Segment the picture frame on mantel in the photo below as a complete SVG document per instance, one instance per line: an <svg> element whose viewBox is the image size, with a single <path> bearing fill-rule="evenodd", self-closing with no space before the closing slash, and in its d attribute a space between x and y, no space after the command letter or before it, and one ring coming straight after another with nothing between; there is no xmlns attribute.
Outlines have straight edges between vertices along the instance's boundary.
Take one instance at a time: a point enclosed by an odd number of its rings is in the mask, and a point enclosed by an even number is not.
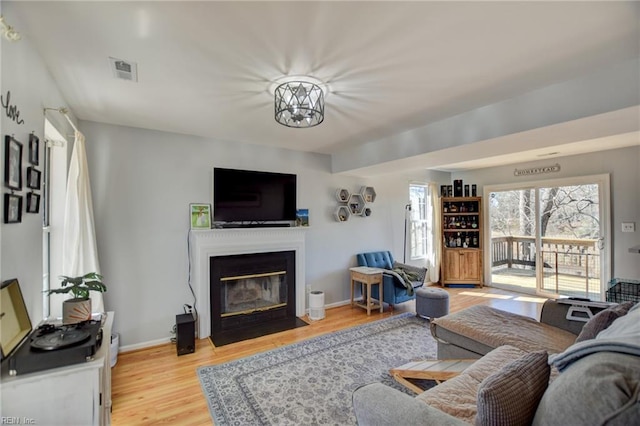
<svg viewBox="0 0 640 426"><path fill-rule="evenodd" d="M191 229L211 229L211 204L206 204L190 203L190 217Z"/></svg>
<svg viewBox="0 0 640 426"><path fill-rule="evenodd" d="M6 193L4 195L4 224L19 223L22 221L22 196Z"/></svg>
<svg viewBox="0 0 640 426"><path fill-rule="evenodd" d="M5 169L4 178L6 187L18 191L22 190L22 154L23 146L24 145L11 136L7 135L5 137L5 163L4 165Z"/></svg>

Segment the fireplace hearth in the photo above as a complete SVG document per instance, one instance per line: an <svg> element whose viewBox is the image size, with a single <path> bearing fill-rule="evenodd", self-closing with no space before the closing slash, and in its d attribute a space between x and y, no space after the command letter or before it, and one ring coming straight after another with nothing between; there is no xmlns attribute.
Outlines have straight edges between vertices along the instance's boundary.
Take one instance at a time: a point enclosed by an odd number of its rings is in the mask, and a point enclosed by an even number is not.
<svg viewBox="0 0 640 426"><path fill-rule="evenodd" d="M211 339L215 346L220 346L305 325L307 324L296 317L295 251L273 252L210 257L210 285Z"/></svg>

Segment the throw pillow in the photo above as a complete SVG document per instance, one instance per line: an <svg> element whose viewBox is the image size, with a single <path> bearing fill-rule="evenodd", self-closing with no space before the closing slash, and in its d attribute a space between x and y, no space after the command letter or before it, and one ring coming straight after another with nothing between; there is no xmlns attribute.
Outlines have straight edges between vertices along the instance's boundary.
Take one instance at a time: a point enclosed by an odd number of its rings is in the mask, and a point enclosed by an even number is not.
<svg viewBox="0 0 640 426"><path fill-rule="evenodd" d="M586 340L594 339L600 332L606 329L617 319L627 314L628 312L633 306L635 302L631 301L628 301L608 308L601 311L590 319L583 327L575 342L580 342Z"/></svg>
<svg viewBox="0 0 640 426"><path fill-rule="evenodd" d="M486 378L480 384L477 395L477 412L475 424L479 426L530 425L534 417L538 405L548 385L550 373L550 367L547 362L548 356L546 351L537 351L525 355L506 365L502 369Z"/></svg>

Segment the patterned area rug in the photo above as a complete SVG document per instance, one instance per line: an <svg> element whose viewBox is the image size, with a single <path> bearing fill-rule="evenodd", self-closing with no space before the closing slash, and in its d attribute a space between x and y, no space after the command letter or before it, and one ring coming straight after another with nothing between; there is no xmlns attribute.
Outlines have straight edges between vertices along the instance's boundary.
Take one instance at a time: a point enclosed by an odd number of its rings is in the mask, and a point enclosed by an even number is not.
<svg viewBox="0 0 640 426"><path fill-rule="evenodd" d="M389 375L388 370L410 361L436 357L436 344L430 334L427 321L408 313L278 348L270 351L227 363L199 368L198 373L214 422L216 426L233 425L355 425L356 421L352 407L352 392L361 385L374 382L381 382L412 395Z"/></svg>

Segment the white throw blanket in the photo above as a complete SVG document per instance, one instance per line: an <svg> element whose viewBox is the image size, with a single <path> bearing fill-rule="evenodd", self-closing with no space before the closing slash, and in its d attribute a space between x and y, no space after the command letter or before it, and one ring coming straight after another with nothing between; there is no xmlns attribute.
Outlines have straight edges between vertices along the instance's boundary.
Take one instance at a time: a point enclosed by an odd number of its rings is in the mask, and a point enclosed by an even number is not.
<svg viewBox="0 0 640 426"><path fill-rule="evenodd" d="M606 329L602 331L593 339L579 342L571 346L561 353L549 356L549 364L555 366L559 371L563 371L573 362L581 358L590 354L603 351L624 353L634 355L640 357L640 303L638 303L624 316L617 319Z"/></svg>

